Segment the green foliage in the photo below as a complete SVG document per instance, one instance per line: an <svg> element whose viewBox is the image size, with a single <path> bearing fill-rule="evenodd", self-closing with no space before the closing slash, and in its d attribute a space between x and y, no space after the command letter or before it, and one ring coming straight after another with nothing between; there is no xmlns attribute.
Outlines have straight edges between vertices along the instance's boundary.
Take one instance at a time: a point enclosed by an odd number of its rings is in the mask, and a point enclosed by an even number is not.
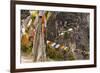
<svg viewBox="0 0 100 73"><path fill-rule="evenodd" d="M86 59L89 59L89 54L87 54L86 57Z"/></svg>
<svg viewBox="0 0 100 73"><path fill-rule="evenodd" d="M35 16L31 16L32 21L36 20L35 19Z"/></svg>
<svg viewBox="0 0 100 73"><path fill-rule="evenodd" d="M71 60L75 60L75 58L72 52L70 52L68 56L68 59Z"/></svg>
<svg viewBox="0 0 100 73"><path fill-rule="evenodd" d="M64 50L68 53L70 50L70 48L67 48Z"/></svg>
<svg viewBox="0 0 100 73"><path fill-rule="evenodd" d="M28 47L24 45L21 44L21 51L25 53L27 52Z"/></svg>
<svg viewBox="0 0 100 73"><path fill-rule="evenodd" d="M28 45L29 51L30 52L32 52L33 43L31 42L30 41Z"/></svg>
<svg viewBox="0 0 100 73"><path fill-rule="evenodd" d="M49 46L47 46L47 56L52 59L55 60L59 61L64 59L63 55L58 51L55 51L57 50Z"/></svg>
<svg viewBox="0 0 100 73"><path fill-rule="evenodd" d="M54 60L59 61L63 61L64 60L64 56L63 52L60 51L53 48L48 45L47 47L47 51L46 52L48 57ZM68 54L67 59L68 60L75 60L75 58L72 52L68 51L71 49L68 48L64 51Z"/></svg>
<svg viewBox="0 0 100 73"><path fill-rule="evenodd" d="M27 45L22 45L21 43L21 51L24 53L30 53L32 50L32 46L33 46L32 42L28 42L30 43L26 46Z"/></svg>
<svg viewBox="0 0 100 73"><path fill-rule="evenodd" d="M68 32L65 32L64 35L64 39L67 39L69 35Z"/></svg>

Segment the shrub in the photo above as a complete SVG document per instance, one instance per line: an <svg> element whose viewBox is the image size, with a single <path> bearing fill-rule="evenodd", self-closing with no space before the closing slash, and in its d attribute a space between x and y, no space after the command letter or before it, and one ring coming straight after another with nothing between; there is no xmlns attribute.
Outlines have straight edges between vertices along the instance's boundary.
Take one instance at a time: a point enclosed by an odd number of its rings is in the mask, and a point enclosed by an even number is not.
<svg viewBox="0 0 100 73"><path fill-rule="evenodd" d="M53 48L49 46L47 46L47 51L46 49L47 55L50 59L51 59L59 61L64 59L63 54L60 53L60 52Z"/></svg>

